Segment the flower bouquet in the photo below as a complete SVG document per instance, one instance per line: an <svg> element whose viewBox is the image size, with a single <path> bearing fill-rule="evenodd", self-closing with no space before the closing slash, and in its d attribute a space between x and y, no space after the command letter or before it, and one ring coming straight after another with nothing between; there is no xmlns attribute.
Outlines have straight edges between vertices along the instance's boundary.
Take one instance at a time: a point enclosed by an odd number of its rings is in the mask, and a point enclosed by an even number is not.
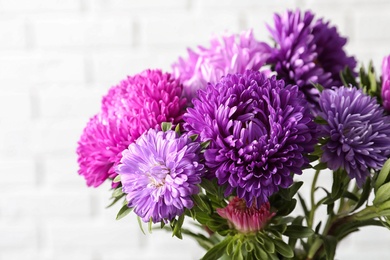
<svg viewBox="0 0 390 260"><path fill-rule="evenodd" d="M267 26L274 43L268 43L257 40L251 31L212 38L210 48L200 46L195 50L188 49L188 57L177 59L169 73L149 69L125 79L109 90L102 100L101 111L91 118L80 137L77 150L80 175L84 176L88 186L97 187L107 181L112 183L112 205L118 202L123 204L117 215L117 220L132 212L137 214L141 229L146 222L150 230L156 227L166 229L179 239L185 234L195 239L206 251L203 259L333 259L339 242L362 227L372 225L390 228L390 118L387 113L390 108L390 56L383 60L381 79L375 73L373 66L357 71L355 58L347 55L343 48L348 41L337 33L337 29L322 19L315 19L314 13L297 11L275 14L273 24ZM300 191L303 182L295 179L304 172L311 179L308 200ZM317 181L322 173L333 177L331 187L321 186ZM327 214L318 221L318 210L325 208Z"/></svg>

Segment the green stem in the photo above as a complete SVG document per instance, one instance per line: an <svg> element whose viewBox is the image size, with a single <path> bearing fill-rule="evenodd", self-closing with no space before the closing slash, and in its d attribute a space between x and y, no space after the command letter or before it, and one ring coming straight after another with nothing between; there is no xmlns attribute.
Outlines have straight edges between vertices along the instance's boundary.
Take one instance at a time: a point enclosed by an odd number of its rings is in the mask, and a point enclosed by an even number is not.
<svg viewBox="0 0 390 260"><path fill-rule="evenodd" d="M310 196L311 208L308 220L308 227L312 228L313 225L315 212L317 208L315 201L315 197L314 195L316 187L316 184L319 176L320 170L316 170L311 187Z"/></svg>

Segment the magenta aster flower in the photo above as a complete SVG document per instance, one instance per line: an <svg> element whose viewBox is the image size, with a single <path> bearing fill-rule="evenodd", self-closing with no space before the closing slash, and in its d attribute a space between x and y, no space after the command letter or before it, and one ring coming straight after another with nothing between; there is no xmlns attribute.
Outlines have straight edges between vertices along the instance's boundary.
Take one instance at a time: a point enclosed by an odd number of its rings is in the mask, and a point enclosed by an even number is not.
<svg viewBox="0 0 390 260"><path fill-rule="evenodd" d="M364 94L362 91L355 88L348 88L342 87L338 88L324 90L321 94L320 101L321 112L318 114L329 123L321 126L322 135L326 138L327 142L322 147L323 153L321 161L326 162L328 167L332 170L344 169L352 179L356 179L358 185L362 186L366 180L370 173L369 168L379 170L390 155L390 117L384 115L384 110L377 104L376 99Z"/></svg>
<svg viewBox="0 0 390 260"><path fill-rule="evenodd" d="M170 73L164 73L160 70L146 70L141 73L122 81L119 85L110 89L107 95L103 97L102 106L103 113L107 114L108 117L115 118L120 122L125 116L131 123L128 130L130 135L135 139L150 128L154 128L159 127L162 122L171 122L175 124L179 122L184 111L185 99L181 98L182 94L182 85Z"/></svg>
<svg viewBox="0 0 390 260"><path fill-rule="evenodd" d="M316 127L306 101L297 86L285 85L283 80L278 80L274 77L268 78L263 73L252 71L247 71L243 74L226 75L217 84L209 84L206 89L198 92L198 97L193 100L194 107L187 110L183 117L185 122L184 127L192 133L199 135L201 141L210 141L210 145L204 154L206 163L210 170L210 177L217 177L219 185L226 185L226 197L234 192L239 198L243 198L249 206L255 201L258 206L267 201L269 196L282 188L288 188L292 183L292 173L300 174L308 162L304 155L313 151L315 142Z"/></svg>
<svg viewBox="0 0 390 260"><path fill-rule="evenodd" d="M129 123L129 122L122 121L122 127L118 127L115 121L104 117L100 114L92 117L85 128L79 140L77 149L79 168L78 173L84 176L88 186L98 187L100 185L108 178L114 179L116 175L114 166L115 162L119 162L120 158L120 154L129 144L133 139L128 134L126 127Z"/></svg>
<svg viewBox="0 0 390 260"><path fill-rule="evenodd" d="M339 35L336 28L330 26L328 22L324 22L322 19L314 20L314 16L309 10L302 15L298 9L296 12L288 11L282 15L275 14L274 19L274 28L268 27L274 41L276 45L268 62L271 63L279 78L283 79L289 84L295 84L299 86L304 93L309 102L317 106L319 93L312 83L317 83L326 88L343 85L342 84L339 74L341 70L348 66L351 70L355 70L356 62L354 57L348 57L343 48L347 40Z"/></svg>
<svg viewBox="0 0 390 260"><path fill-rule="evenodd" d="M222 77L230 73L243 73L248 69L258 70L264 65L270 54L271 49L266 43L259 42L255 39L251 30L241 33L238 39L237 35L231 34L224 35L220 38L216 37L212 38L210 48L199 46L197 50L188 49L188 59L179 58L179 61L173 65L173 74L180 79L184 86L184 96L190 101L196 96L197 90L205 88L208 82L215 83Z"/></svg>
<svg viewBox="0 0 390 260"><path fill-rule="evenodd" d="M388 111L390 111L390 55L385 57L384 58L382 64L382 92L381 90L382 97L382 101L384 108Z"/></svg>
<svg viewBox="0 0 390 260"><path fill-rule="evenodd" d="M175 124L180 121L184 110L185 99L181 98L182 92L182 85L168 73L163 73L159 70L148 70L122 81L119 85L111 88L106 96L103 97L102 112L98 115L92 118L85 128L83 133L79 140L77 150L79 166L79 174L84 176L87 181L87 185L97 187L108 178L113 178L116 176L115 167L119 163L121 156L121 152L127 148L130 143L134 142L142 133L151 128L159 128L162 122L171 122Z"/></svg>
<svg viewBox="0 0 390 260"><path fill-rule="evenodd" d="M268 222L275 214L275 213L270 212L270 206L269 202L262 204L260 208L258 208L254 205L250 207L247 207L246 201L237 197L234 197L225 208L218 208L217 211L219 215L223 218L227 219L229 224L230 228L233 228L239 232L244 234L251 233L255 233L264 229Z"/></svg>
<svg viewBox="0 0 390 260"><path fill-rule="evenodd" d="M117 168L117 172L121 176L121 180L123 187L123 192L127 193L126 197L129 207L133 207L136 214L141 217L144 222L151 220L155 223L163 220L167 221L171 220L176 216L183 214L185 208L191 209L194 204L191 198L192 195L199 193L199 189L198 184L200 184L204 169L203 164L199 163L201 147L199 143L193 141L186 135L180 136L174 131L163 132L150 129L134 142L123 152L123 156L120 163Z"/></svg>

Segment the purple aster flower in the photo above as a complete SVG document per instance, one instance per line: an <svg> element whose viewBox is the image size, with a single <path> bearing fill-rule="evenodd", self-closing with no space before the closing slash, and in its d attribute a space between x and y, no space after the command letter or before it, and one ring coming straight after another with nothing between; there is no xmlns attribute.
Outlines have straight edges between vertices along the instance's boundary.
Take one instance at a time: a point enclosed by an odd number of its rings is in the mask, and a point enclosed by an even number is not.
<svg viewBox="0 0 390 260"><path fill-rule="evenodd" d="M297 86L285 85L283 80L278 80L274 77L268 78L260 72L247 71L243 74L229 74L216 84L209 84L207 88L198 92L198 98L193 99L194 107L187 110L183 117L185 123L184 127L192 133L199 135L201 141L210 141L210 145L204 153L206 164L210 169L211 177L217 177L219 185L226 185L225 196L234 192L239 197L244 199L249 206L256 202L258 207L263 203L268 201L268 197L281 188L288 188L292 183L292 173L302 174L302 168L308 164L305 154L312 152L315 143L316 127L306 101Z"/></svg>
<svg viewBox="0 0 390 260"><path fill-rule="evenodd" d="M259 42L255 39L251 30L242 33L239 37L233 34L225 34L221 38L215 37L211 39L211 45L209 49L201 46L195 51L188 49L188 59L179 58L179 61L173 65L173 74L180 79L184 86L184 96L190 101L196 96L197 90L205 88L208 82L215 83L224 75L238 73L243 73L248 69L258 70L264 65L270 54L271 48L265 43Z"/></svg>
<svg viewBox="0 0 390 260"><path fill-rule="evenodd" d="M385 57L384 58L382 64L382 92L381 90L382 97L382 101L384 108L388 111L390 111L390 55Z"/></svg>
<svg viewBox="0 0 390 260"><path fill-rule="evenodd" d="M377 104L376 99L364 94L362 91L355 88L349 88L342 87L338 88L324 90L320 96L320 103L321 111L319 114L328 124L321 126L322 135L326 138L327 142L322 146L323 153L321 161L327 163L328 168L332 170L344 169L350 177L356 179L358 185L362 186L370 173L370 168L377 170L381 168L390 154L390 117L384 115L384 110Z"/></svg>
<svg viewBox="0 0 390 260"><path fill-rule="evenodd" d="M225 208L218 208L217 211L219 215L223 218L227 219L230 227L233 228L241 233L247 234L248 233L254 233L264 229L268 222L275 214L275 213L270 212L270 206L269 202L263 203L259 209L253 205L251 207L247 207L245 200L241 199L237 197L234 197Z"/></svg>
<svg viewBox="0 0 390 260"><path fill-rule="evenodd" d="M328 22L324 22L322 19L314 20L314 16L309 10L302 15L298 9L296 12L288 11L282 15L275 14L274 19L274 28L268 27L269 30L276 45L268 62L271 63L279 78L283 79L289 84L294 84L298 85L305 95L308 101L317 106L319 93L312 83L317 83L326 88L343 85L342 84L339 74L347 65L351 70L355 70L356 62L354 57L348 57L343 48L347 41L346 38L340 36L335 27L331 27Z"/></svg>
<svg viewBox="0 0 390 260"><path fill-rule="evenodd" d="M83 133L79 140L77 150L79 166L79 174L84 176L87 181L87 185L97 187L108 178L116 178L115 167L120 162L121 156L121 152L127 148L130 143L134 142L142 133L151 128L159 128L162 122L171 122L175 124L180 121L184 110L185 99L181 98L182 92L182 85L168 73L163 73L159 70L148 70L122 81L119 85L111 88L106 96L103 97L102 106L102 112L98 115L92 118L85 128Z"/></svg>
<svg viewBox="0 0 390 260"><path fill-rule="evenodd" d="M134 207L134 212L141 217L144 222L149 222L150 218L155 224L157 222L171 220L176 216L183 214L185 208L191 209L194 204L191 198L192 195L199 193L199 189L198 184L200 184L204 169L203 164L199 163L201 147L198 142L194 142L186 135L179 136L176 132L170 130L166 132L158 131L151 129L139 138L134 143L130 144L128 149L123 152L123 156L120 163L117 168L117 172L120 176L123 187L123 192L127 193L128 207Z"/></svg>

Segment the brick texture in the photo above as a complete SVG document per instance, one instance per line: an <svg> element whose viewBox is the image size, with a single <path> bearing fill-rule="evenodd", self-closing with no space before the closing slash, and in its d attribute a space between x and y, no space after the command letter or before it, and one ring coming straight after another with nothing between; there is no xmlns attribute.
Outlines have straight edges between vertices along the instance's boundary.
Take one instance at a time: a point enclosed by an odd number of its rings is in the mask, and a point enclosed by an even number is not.
<svg viewBox="0 0 390 260"><path fill-rule="evenodd" d="M378 70L383 56L390 54L390 35L387 30L390 25L390 2L386 0L291 0L260 1L184 0L11 0L0 0L0 173L0 260L50 260L73 259L77 260L172 259L199 259L203 252L190 237L180 241L164 231L158 231L145 235L140 231L135 216L118 221L114 220L119 207L105 208L109 203L109 183L97 189L86 187L84 179L76 173L78 169L75 152L77 141L88 119L96 113L99 108L102 95L128 75L134 74L148 68L161 68L167 71L180 55L186 55L186 47L193 48L200 44L207 46L211 35L226 31L236 33L253 27L256 38L268 41L269 37L264 24L272 22L273 12L282 12L286 9L309 8L338 28L339 32L348 38L347 52L356 56L360 63L366 64L372 59ZM340 259L388 259L390 234L386 229L366 228L342 243L336 257ZM300 178L310 179L310 172ZM310 188L304 187L303 191L306 195ZM326 177L321 183L330 183Z"/></svg>

